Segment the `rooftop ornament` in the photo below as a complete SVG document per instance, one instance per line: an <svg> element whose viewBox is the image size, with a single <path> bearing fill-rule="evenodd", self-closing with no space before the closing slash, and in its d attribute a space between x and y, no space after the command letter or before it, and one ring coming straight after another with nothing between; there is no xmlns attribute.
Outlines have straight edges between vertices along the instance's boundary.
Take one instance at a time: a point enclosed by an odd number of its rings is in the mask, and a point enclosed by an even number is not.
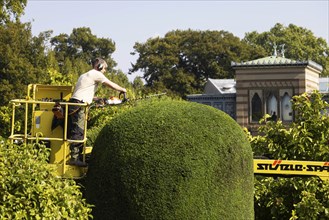
<svg viewBox="0 0 329 220"><path fill-rule="evenodd" d="M248 66L252 67L271 66L292 66L290 65L296 66L305 65L309 65L321 71L324 70L322 66L310 60L307 61L293 60L285 58L285 45L284 43L277 46L275 42L274 43L269 45L273 45L273 53L271 56L249 61L241 61L240 63L231 61L231 66L234 67L239 67ZM278 54L277 48L278 48L279 46L280 50Z"/></svg>
<svg viewBox="0 0 329 220"><path fill-rule="evenodd" d="M276 43L273 43L273 50L274 48L273 56L278 57L277 47L281 47L281 49L279 55L280 56L283 58L285 58L284 51L285 53L285 48L284 50L285 44L281 44L277 46Z"/></svg>

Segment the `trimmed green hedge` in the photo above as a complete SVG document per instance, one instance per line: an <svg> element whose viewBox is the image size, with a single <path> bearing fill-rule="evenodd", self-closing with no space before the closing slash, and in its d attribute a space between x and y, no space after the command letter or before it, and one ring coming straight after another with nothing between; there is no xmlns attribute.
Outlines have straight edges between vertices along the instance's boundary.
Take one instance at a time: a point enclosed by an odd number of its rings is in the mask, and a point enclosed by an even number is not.
<svg viewBox="0 0 329 220"><path fill-rule="evenodd" d="M88 203L94 204L93 215L95 219L124 219L248 219L253 219L253 184L252 153L250 145L242 129L233 119L223 112L208 106L190 102L166 100L148 102L118 116L102 129L97 139L92 153L86 181L86 196Z"/></svg>

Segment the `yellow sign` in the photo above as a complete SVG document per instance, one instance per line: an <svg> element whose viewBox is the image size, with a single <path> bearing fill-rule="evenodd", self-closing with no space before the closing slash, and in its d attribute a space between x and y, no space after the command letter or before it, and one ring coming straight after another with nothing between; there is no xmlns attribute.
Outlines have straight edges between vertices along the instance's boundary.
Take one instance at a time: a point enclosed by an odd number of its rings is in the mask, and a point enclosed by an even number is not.
<svg viewBox="0 0 329 220"><path fill-rule="evenodd" d="M273 175L300 175L317 176L324 180L329 179L329 162L313 161L304 161L284 160L262 159L254 159L254 174Z"/></svg>

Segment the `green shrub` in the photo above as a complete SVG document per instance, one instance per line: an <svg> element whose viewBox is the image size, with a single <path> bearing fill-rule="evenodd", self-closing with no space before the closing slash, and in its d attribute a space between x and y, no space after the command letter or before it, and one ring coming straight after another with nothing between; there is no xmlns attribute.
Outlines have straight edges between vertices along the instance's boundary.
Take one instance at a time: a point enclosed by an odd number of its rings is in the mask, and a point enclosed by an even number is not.
<svg viewBox="0 0 329 220"><path fill-rule="evenodd" d="M46 161L49 155L49 151L45 146L37 144L31 145L11 145L2 140L0 144L0 219L88 219L91 215L91 205L87 204L80 191L80 187L71 179L61 179L54 176Z"/></svg>
<svg viewBox="0 0 329 220"><path fill-rule="evenodd" d="M323 99L323 95L316 90L311 93L305 93L293 97L292 104L294 112L294 121L288 125L279 120L275 122L266 120L269 115L264 117L261 121L258 133L263 135L249 136L252 147L256 155L271 155L274 159L291 160L318 161L329 161L329 155L328 153L329 149L329 113L328 115L329 104ZM255 179L255 196L254 203L256 220L271 219L304 219L308 220L329 219L329 182L320 180L318 177L275 177L277 178L258 176Z"/></svg>
<svg viewBox="0 0 329 220"><path fill-rule="evenodd" d="M239 125L225 113L209 106L183 101L164 100L147 102L121 114L113 119L103 128L95 142L86 179L86 197L88 202L94 205L93 213L94 219L103 219L105 215L109 219L232 219L253 219L253 185L252 152L246 137Z"/></svg>

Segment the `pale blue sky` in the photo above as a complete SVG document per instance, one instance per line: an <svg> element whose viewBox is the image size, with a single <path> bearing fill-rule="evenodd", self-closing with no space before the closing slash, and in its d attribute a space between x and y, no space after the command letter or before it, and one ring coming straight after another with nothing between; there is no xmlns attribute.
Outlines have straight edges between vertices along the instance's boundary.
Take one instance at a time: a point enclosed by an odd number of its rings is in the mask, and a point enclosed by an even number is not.
<svg viewBox="0 0 329 220"><path fill-rule="evenodd" d="M178 29L185 30L189 28L195 30L222 30L230 32L242 39L246 32L256 31L260 33L269 30L278 22L286 26L291 23L311 30L316 37L322 37L329 43L329 0L277 1L264 0L252 1L247 0L235 1L176 1L172 0L162 1L140 1L136 0L128 1L113 1L109 0L97 1L71 1L59 0L55 1L43 0L29 0L22 21L32 23L32 33L37 36L41 31L54 30L53 36L63 33L70 34L75 27L89 27L94 35L112 39L116 44L116 50L112 56L118 64L117 68L127 73L131 62L135 62L137 56L129 55L133 50L134 42L145 42L148 38L156 36L163 36L169 31ZM128 76L132 80L136 75Z"/></svg>

